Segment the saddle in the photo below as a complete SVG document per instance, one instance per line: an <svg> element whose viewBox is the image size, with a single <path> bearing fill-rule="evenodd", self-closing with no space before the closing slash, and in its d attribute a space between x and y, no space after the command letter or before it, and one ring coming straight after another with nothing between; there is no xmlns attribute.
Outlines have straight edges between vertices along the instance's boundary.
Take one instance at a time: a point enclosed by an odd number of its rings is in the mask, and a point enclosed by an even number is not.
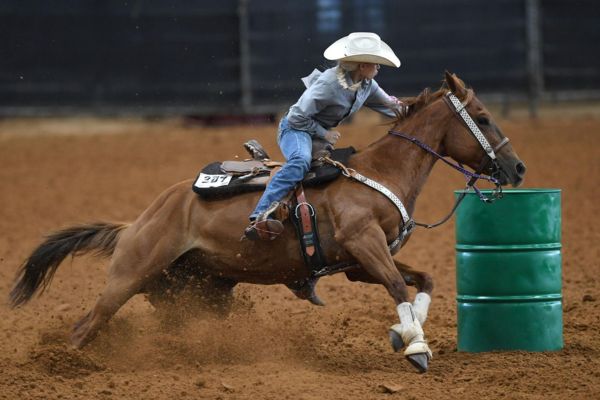
<svg viewBox="0 0 600 400"><path fill-rule="evenodd" d="M294 226L300 243L300 248L305 264L310 272L310 277L288 285L294 294L301 299L305 299L316 305L324 305L315 292L315 287L319 278L318 273L324 271L327 264L319 239L316 212L304 195L303 187L314 186L331 182L341 175L341 169L333 165L323 163L322 158L327 157L344 165L356 151L353 147L334 149L324 140L313 139L312 158L311 168L304 179L288 197L285 201L273 203L264 215L274 214L279 222L289 218ZM242 193L264 190L270 178L284 163L272 161L262 146L255 140L250 140L243 145L252 158L241 161L233 160L210 163L201 170L193 184L193 191L204 199L220 199ZM269 220L266 220L261 239L275 239L280 232L273 232L281 228L280 224L274 227L268 225Z"/></svg>
<svg viewBox="0 0 600 400"><path fill-rule="evenodd" d="M192 186L193 191L203 198L208 199L219 199L233 196L238 194L264 190L270 178L283 163L272 160L259 142L254 139L244 143L244 147L252 158L241 160L232 160L210 163L201 170ZM328 143L324 143L313 140L313 159L310 169L302 183L305 188L326 183L335 179L341 174L341 170L334 166L323 163L320 159L325 156L329 156L333 160L346 164L351 156L356 150L352 147L337 149L332 149Z"/></svg>

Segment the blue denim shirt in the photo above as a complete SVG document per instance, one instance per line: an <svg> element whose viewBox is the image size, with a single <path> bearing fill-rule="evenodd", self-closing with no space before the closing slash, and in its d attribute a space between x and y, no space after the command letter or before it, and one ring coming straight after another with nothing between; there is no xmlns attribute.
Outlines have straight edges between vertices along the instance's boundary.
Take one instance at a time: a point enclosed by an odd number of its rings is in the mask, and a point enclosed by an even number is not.
<svg viewBox="0 0 600 400"><path fill-rule="evenodd" d="M289 110L287 114L287 121L291 128L308 132L312 136L323 138L328 130L338 125L341 121L355 112L364 105L391 118L395 118L394 105L385 91L381 89L375 80L363 80L358 90L346 89L339 83L337 75L337 66L321 72L316 70L309 76L303 79L307 88L297 102ZM345 77L349 85L353 84L348 72Z"/></svg>

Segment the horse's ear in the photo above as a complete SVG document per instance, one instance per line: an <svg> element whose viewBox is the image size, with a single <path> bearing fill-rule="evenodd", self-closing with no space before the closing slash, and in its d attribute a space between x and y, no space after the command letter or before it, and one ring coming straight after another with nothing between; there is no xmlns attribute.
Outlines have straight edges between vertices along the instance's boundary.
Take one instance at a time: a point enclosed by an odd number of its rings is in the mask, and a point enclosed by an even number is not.
<svg viewBox="0 0 600 400"><path fill-rule="evenodd" d="M467 95L467 91L462 82L456 75L449 72L445 70L445 80L449 88L457 97L461 99Z"/></svg>

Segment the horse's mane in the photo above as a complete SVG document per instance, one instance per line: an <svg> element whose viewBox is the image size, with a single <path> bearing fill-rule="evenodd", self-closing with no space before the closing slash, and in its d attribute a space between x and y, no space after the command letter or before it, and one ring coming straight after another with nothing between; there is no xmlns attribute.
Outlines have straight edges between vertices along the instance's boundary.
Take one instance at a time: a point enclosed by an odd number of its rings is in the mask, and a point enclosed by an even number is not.
<svg viewBox="0 0 600 400"><path fill-rule="evenodd" d="M398 114L395 123L412 117L416 113L442 97L448 92L449 88L445 80L438 90L434 92L428 87L423 90L420 94L415 97L406 97L399 99L408 106L408 111L403 115ZM456 77L459 84L465 87L464 82Z"/></svg>

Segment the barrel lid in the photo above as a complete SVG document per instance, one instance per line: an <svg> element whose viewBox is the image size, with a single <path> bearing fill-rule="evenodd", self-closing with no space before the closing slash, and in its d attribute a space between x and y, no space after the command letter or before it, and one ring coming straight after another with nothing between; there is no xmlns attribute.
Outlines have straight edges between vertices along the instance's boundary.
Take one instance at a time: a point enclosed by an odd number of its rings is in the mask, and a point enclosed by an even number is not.
<svg viewBox="0 0 600 400"><path fill-rule="evenodd" d="M520 188L516 189L506 188L508 189L503 189L502 194L521 194L542 193L560 193L563 189L553 188ZM481 189L480 191L485 194L490 194L494 191L491 189ZM454 193L456 194L460 194L464 192L464 189L460 190L455 190ZM476 192L470 192L466 195L476 195Z"/></svg>

